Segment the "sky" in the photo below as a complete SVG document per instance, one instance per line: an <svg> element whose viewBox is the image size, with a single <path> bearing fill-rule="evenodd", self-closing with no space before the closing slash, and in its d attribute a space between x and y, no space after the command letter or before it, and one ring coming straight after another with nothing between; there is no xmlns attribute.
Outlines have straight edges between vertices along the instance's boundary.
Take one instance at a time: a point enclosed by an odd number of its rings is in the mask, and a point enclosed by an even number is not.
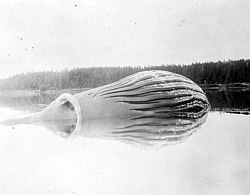
<svg viewBox="0 0 250 195"><path fill-rule="evenodd" d="M29 71L60 70L67 68L105 66L139 66L169 64L189 64L193 62L199 62L235 59L250 59L250 1L246 0L144 0L137 1L133 0L62 0L58 1L50 0L1 0L0 5L0 78L5 78L20 73L24 73Z"/></svg>

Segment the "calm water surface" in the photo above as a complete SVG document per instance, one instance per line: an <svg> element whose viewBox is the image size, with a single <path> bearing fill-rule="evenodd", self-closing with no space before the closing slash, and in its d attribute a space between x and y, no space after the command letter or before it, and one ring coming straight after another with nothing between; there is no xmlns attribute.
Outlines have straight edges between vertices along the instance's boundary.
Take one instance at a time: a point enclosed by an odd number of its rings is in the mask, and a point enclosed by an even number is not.
<svg viewBox="0 0 250 195"><path fill-rule="evenodd" d="M14 128L10 127L0 126L0 194L250 194L250 115L225 113L231 110L250 111L249 92L237 91L226 92L212 91L206 91L207 95L212 105L212 110L209 114L205 124L185 141L179 144L156 150L151 148L145 149L136 148L122 142L99 139L93 139L80 137L70 141L57 136L45 129L31 125L19 125ZM37 112L43 108L58 96L49 96L44 94L40 96L26 97L0 97L0 119Z"/></svg>

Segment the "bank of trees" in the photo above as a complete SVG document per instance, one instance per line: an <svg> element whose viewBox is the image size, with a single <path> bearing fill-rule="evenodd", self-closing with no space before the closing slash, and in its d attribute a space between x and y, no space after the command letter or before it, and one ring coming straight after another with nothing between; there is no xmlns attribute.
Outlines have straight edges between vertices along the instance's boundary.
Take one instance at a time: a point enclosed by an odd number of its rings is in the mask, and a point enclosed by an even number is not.
<svg viewBox="0 0 250 195"><path fill-rule="evenodd" d="M250 60L230 60L228 61L224 61L200 63L194 63L190 65L162 65L158 66L136 67L106 67L84 68L78 68L70 70L66 69L62 71L55 72L51 71L31 72L23 74L19 74L5 79L0 79L0 90L11 90L34 89L46 90L51 89L78 88L90 88L99 86L116 81L131 74L145 70L165 70L181 74L191 79L198 84L220 84L242 82L246 82L250 83Z"/></svg>

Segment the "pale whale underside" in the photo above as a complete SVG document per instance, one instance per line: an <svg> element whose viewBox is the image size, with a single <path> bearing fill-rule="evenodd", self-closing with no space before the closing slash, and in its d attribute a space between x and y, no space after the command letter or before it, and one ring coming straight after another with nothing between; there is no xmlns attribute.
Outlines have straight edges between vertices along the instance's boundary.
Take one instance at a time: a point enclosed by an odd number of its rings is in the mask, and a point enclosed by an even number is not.
<svg viewBox="0 0 250 195"><path fill-rule="evenodd" d="M36 119L42 118L42 122L38 123L66 137L75 134L92 137L103 137L146 146L156 145L161 146L182 142L194 132L205 122L210 105L205 94L199 86L189 79L183 76L169 72L155 70L157 71L145 71L134 74L116 82L80 93L73 96L69 94L64 94L58 98L42 112L36 115ZM72 118L77 118L74 120L70 120L69 124L65 124L67 117ZM58 110L60 106L60 114L52 110ZM52 112L53 114L53 120L51 120Z"/></svg>
<svg viewBox="0 0 250 195"><path fill-rule="evenodd" d="M148 145L159 145L167 145L181 142L193 133L199 126L205 122L210 105L205 94L199 86L189 79L183 76L169 72L163 71L145 71L127 77L117 82L99 88L89 93L93 98L111 99L116 103L125 104L128 106L130 113L128 122L122 126L118 126L114 130L109 132L107 137L111 136L124 141L142 143ZM133 111L137 111L136 115Z"/></svg>

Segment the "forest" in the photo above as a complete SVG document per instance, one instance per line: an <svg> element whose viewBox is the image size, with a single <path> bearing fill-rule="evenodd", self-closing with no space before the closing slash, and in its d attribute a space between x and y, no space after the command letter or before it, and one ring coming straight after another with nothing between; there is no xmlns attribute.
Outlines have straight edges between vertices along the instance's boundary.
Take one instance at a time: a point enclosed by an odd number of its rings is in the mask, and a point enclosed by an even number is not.
<svg viewBox="0 0 250 195"><path fill-rule="evenodd" d="M67 69L60 71L49 71L31 72L15 75L4 79L0 79L0 91L9 90L41 90L43 91L51 89L83 88L92 88L113 82L137 72L147 70L164 70L169 71L183 75L189 78L200 85L209 84L218 84L241 83L250 83L250 60L240 59L242 60L233 60L213 62L198 63L194 63L187 65L183 65L165 64L157 66L148 66L144 67L138 66L134 67L130 66L122 67L91 67L86 68L82 67L69 70Z"/></svg>

